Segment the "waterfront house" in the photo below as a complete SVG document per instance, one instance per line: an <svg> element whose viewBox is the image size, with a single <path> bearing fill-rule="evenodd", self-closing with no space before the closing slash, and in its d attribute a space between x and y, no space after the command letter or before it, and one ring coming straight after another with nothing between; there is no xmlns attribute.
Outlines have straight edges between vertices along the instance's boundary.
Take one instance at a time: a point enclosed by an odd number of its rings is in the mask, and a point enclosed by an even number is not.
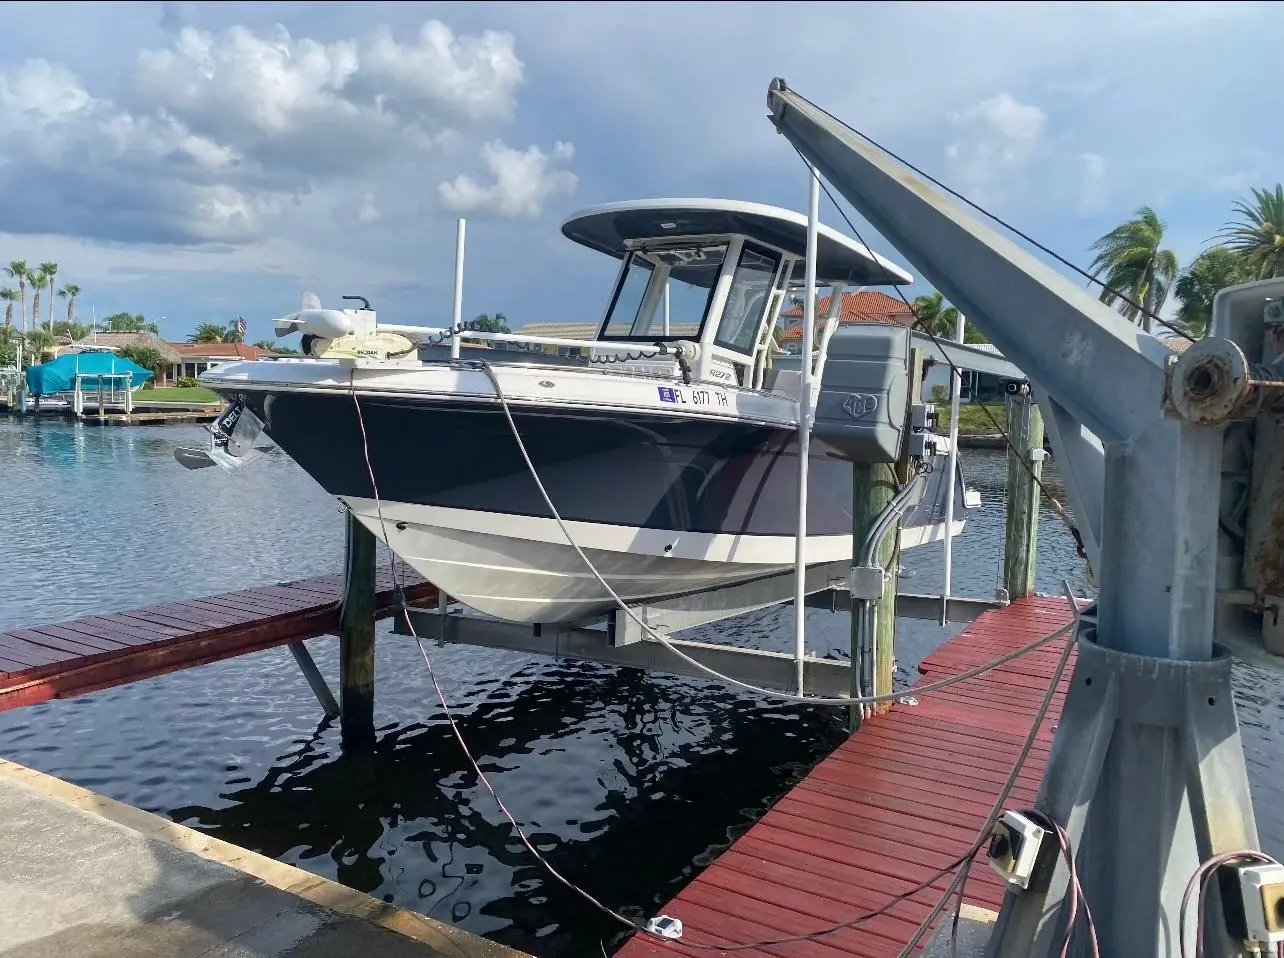
<svg viewBox="0 0 1284 958"><path fill-rule="evenodd" d="M170 376L174 381L181 377L195 377L206 370L225 362L236 360L255 360L276 355L273 351L242 343L174 343L169 345L176 355L171 362Z"/></svg>

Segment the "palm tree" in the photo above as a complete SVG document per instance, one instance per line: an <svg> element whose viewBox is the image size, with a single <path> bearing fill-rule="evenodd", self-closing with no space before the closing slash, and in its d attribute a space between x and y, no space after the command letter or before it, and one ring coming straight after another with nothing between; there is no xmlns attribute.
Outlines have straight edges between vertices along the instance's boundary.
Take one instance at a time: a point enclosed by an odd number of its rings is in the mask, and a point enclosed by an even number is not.
<svg viewBox="0 0 1284 958"><path fill-rule="evenodd" d="M940 291L916 297L913 303L913 311L917 327L938 337L953 339L955 332L958 315L958 310L944 301Z"/></svg>
<svg viewBox="0 0 1284 958"><path fill-rule="evenodd" d="M1210 324L1213 299L1222 288L1253 280L1252 269L1243 256L1224 245L1215 245L1201 253L1181 275L1174 286L1174 293L1180 304L1176 316L1176 322L1189 337L1197 339L1206 335Z"/></svg>
<svg viewBox="0 0 1284 958"><path fill-rule="evenodd" d="M47 324L51 329L53 322L53 316L55 289L55 285L54 280L59 268L58 263L50 261L39 264L40 272L45 276L48 287L49 300L48 305L48 317Z"/></svg>
<svg viewBox="0 0 1284 958"><path fill-rule="evenodd" d="M507 333L511 331L506 322L506 316L502 313L497 313L493 315L483 314L476 316L473 322L474 329L484 332Z"/></svg>
<svg viewBox="0 0 1284 958"><path fill-rule="evenodd" d="M50 331L56 336L65 336L74 341L78 341L87 337L91 331L89 327L83 324L77 323L71 323L64 321L59 321L54 323Z"/></svg>
<svg viewBox="0 0 1284 958"><path fill-rule="evenodd" d="M25 300L26 284L29 273L29 269L25 261L15 260L2 269L6 274L17 281L21 308L20 319L23 333L27 331Z"/></svg>
<svg viewBox="0 0 1284 958"><path fill-rule="evenodd" d="M201 343L205 344L225 342L226 327L213 323L205 322L200 324L194 332L187 337L189 343Z"/></svg>
<svg viewBox="0 0 1284 958"><path fill-rule="evenodd" d="M25 341L31 357L31 361L35 363L41 362L46 354L52 351L56 344L55 336L47 330L40 328L34 328L25 335Z"/></svg>
<svg viewBox="0 0 1284 958"><path fill-rule="evenodd" d="M126 312L119 312L109 315L104 319L103 324L109 331L118 332L149 332L159 336L159 324L146 322L143 314L133 314Z"/></svg>
<svg viewBox="0 0 1284 958"><path fill-rule="evenodd" d="M1119 312L1132 322L1139 322L1149 332L1152 327L1153 317L1163 305L1178 272L1178 262L1174 253L1161 248L1165 225L1150 206L1140 206L1133 217L1098 239L1090 248L1097 254L1090 267L1093 276L1099 278L1104 274L1104 288L1099 298L1104 304L1116 306Z"/></svg>
<svg viewBox="0 0 1284 958"><path fill-rule="evenodd" d="M70 324L75 324L75 307L76 299L82 289L75 284L70 283L65 285L62 289L58 291L58 296L67 299L67 304L66 321Z"/></svg>
<svg viewBox="0 0 1284 958"><path fill-rule="evenodd" d="M1284 185L1277 184L1274 191L1253 188L1254 205L1239 201L1232 207L1240 216L1239 221L1227 224L1219 234L1226 239L1226 246L1244 258L1253 278L1262 279L1284 276Z"/></svg>
<svg viewBox="0 0 1284 958"><path fill-rule="evenodd" d="M41 325L39 321L40 305L46 278L43 268L28 272L27 279L32 285L33 293L32 326L33 330L41 329Z"/></svg>
<svg viewBox="0 0 1284 958"><path fill-rule="evenodd" d="M18 299L19 295L17 291L11 288L0 288L0 301L5 302L5 318L4 323L5 327L12 327L12 316L14 304Z"/></svg>

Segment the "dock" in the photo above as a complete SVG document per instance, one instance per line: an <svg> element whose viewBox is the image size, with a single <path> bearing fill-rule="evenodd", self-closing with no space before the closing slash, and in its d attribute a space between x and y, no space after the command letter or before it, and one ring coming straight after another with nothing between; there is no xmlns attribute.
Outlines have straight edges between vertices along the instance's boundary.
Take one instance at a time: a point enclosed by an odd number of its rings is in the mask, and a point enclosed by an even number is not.
<svg viewBox="0 0 1284 958"><path fill-rule="evenodd" d="M636 934L615 953L620 958L666 955L709 956L709 947L741 945L813 932L877 909L963 855L975 840L1025 739L1068 639L1063 638L988 672L871 719L814 769L659 912L683 921L683 939L672 943ZM920 686L978 666L1066 625L1072 618L1065 598L1028 597L984 614L922 661ZM947 875L868 922L807 941L735 952L739 955L811 958L885 958L903 949L952 879ZM1008 808L1033 804L1073 668L1068 666L1008 802ZM984 848L976 857L964 889L971 916L985 916L999 909L1004 885L984 860ZM948 925L951 907L937 925Z"/></svg>
<svg viewBox="0 0 1284 958"><path fill-rule="evenodd" d="M8 958L115 958L119 956L169 956L173 958L339 958L374 954L387 958L529 958L525 954L375 898L17 764L0 759L0 858L5 904L0 922L0 952Z"/></svg>
<svg viewBox="0 0 1284 958"><path fill-rule="evenodd" d="M342 574L284 582L228 593L121 612L93 615L54 625L38 625L0 633L0 711L104 689L208 663L340 631L340 604L344 586ZM391 617L400 607L390 568L383 562L376 571L375 617ZM437 590L407 569L403 578L407 602L435 603Z"/></svg>

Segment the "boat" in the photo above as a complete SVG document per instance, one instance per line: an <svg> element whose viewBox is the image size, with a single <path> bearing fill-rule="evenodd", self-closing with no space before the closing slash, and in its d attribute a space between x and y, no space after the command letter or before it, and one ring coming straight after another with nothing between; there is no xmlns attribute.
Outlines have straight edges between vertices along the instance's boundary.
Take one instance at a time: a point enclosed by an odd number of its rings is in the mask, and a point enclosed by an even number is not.
<svg viewBox="0 0 1284 958"><path fill-rule="evenodd" d="M795 212L748 202L716 199L663 199L607 204L573 214L561 226L565 238L620 261L602 321L588 339L535 337L473 330L380 324L369 304L329 310L307 293L299 310L278 321L278 334L301 333L304 358L229 361L199 376L253 426L250 447L260 430L410 566L452 598L484 614L524 623L581 623L600 619L616 606L567 537L568 533L623 600L632 605L754 581L776 582L779 602L792 595L798 513L799 372L772 368L773 330L791 292L803 284L807 218ZM806 555L809 568L851 565L852 467L834 446L817 437L810 442ZM817 241L816 284L840 288L912 283L909 273L824 225ZM954 527L944 530L941 510L921 506L917 545L961 530L969 503L959 482ZM551 512L513 434L515 429L565 529Z"/></svg>

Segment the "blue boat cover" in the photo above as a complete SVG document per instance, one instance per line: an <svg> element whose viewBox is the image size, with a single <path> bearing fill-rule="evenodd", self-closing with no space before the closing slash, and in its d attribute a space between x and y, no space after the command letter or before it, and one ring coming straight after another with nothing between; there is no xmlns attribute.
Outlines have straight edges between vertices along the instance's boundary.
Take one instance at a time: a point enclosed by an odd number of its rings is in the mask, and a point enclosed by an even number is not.
<svg viewBox="0 0 1284 958"><path fill-rule="evenodd" d="M27 385L29 393L36 396L46 396L73 389L76 374L89 377L130 374L129 386L138 387L154 374L150 371L127 358L108 352L84 352L67 354L45 363L29 367L26 372ZM96 380L82 380L82 389L90 390L97 388ZM117 380L115 384L118 389L125 384L123 380ZM110 388L111 383L105 380L103 388Z"/></svg>

